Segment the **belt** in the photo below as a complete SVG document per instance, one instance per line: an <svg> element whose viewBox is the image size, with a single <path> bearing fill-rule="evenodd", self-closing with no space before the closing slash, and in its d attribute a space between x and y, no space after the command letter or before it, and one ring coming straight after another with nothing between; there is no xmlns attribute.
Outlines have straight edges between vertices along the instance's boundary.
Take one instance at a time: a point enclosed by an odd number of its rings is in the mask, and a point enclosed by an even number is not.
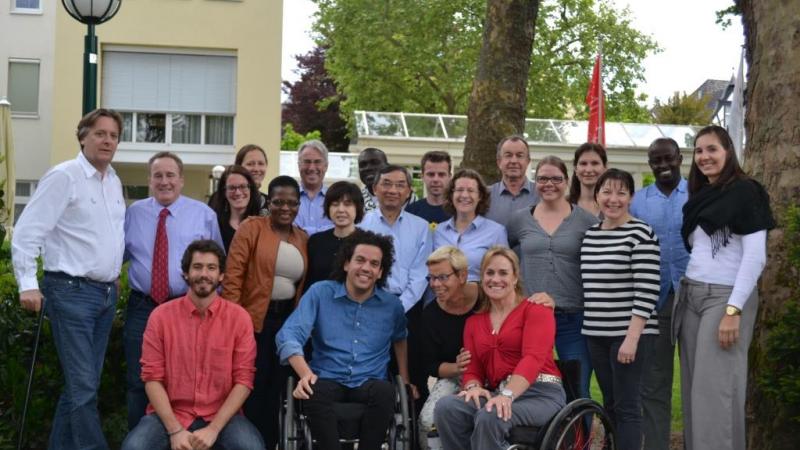
<svg viewBox="0 0 800 450"><path fill-rule="evenodd" d="M562 380L561 377L555 375L549 374L540 373L537 377L535 381L535 382L550 383L554 383L560 385L562 384Z"/></svg>
<svg viewBox="0 0 800 450"><path fill-rule="evenodd" d="M160 304L151 297L151 296L144 293L140 291L133 289L131 289L131 295L139 296L140 297L151 302L157 306ZM171 297L167 299L163 302L161 303L165 303L167 302L183 296L184 295L178 295L180 296Z"/></svg>
<svg viewBox="0 0 800 450"><path fill-rule="evenodd" d="M44 275L49 277L71 279L98 285L105 287L116 284L114 280L109 282L94 280L87 277L79 276L75 276L59 271L44 271Z"/></svg>

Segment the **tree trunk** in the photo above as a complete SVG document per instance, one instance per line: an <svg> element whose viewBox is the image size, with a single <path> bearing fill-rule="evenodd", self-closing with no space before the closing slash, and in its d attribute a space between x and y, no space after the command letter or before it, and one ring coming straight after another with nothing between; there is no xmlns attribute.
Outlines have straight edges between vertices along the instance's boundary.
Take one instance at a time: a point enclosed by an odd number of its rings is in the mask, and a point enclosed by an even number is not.
<svg viewBox="0 0 800 450"><path fill-rule="evenodd" d="M483 41L469 103L467 133L462 166L478 170L489 184L499 179L499 173L496 163L496 145L505 136L523 132L527 97L526 91L530 66L535 24L540 0L488 0L486 20L484 26Z"/></svg>
<svg viewBox="0 0 800 450"><path fill-rule="evenodd" d="M768 241L768 261L760 282L760 304L750 356L748 396L748 449L797 449L800 423L792 419L786 404L769 397L759 382L772 368L767 358L766 341L775 325L774 321L784 315L787 300L800 296L796 286L797 269L792 269L784 236L786 228L785 214L789 205L797 205L800 198L800 90L800 61L797 50L800 46L800 2L781 0L736 0L743 17L748 68L746 125L747 139L745 162L746 171L764 184L770 194L773 211L779 224L777 229L771 232Z"/></svg>

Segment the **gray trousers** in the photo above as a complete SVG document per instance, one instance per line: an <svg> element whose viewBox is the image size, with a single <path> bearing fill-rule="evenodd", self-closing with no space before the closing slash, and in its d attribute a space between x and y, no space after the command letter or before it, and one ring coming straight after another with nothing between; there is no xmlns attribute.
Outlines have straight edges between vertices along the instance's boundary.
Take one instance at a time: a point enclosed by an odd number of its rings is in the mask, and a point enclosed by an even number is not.
<svg viewBox="0 0 800 450"><path fill-rule="evenodd" d="M673 310L673 330L678 336L680 352L685 449L690 450L746 450L745 425L745 411L748 350L751 342L758 303L757 288L748 298L741 315L739 340L730 348L724 351L719 344L718 331L732 287L720 285L703 283L684 278Z"/></svg>
<svg viewBox="0 0 800 450"><path fill-rule="evenodd" d="M645 366L642 379L641 396L643 415L642 429L644 438L644 448L648 450L670 450L671 405L673 377L673 368L675 347L671 339L672 310L674 297L674 293L670 293L658 314L659 335L655 337L653 351L648 357L648 362Z"/></svg>
<svg viewBox="0 0 800 450"><path fill-rule="evenodd" d="M560 384L539 382L532 385L512 403L512 418L508 422L498 418L496 410L488 412L485 407L486 399L481 399L481 409L476 408L474 404L465 402L463 398L452 395L441 398L436 404L434 414L435 421L443 449L448 450L505 450L508 446L506 437L512 427L520 425L539 426L545 425L566 403L566 396Z"/></svg>

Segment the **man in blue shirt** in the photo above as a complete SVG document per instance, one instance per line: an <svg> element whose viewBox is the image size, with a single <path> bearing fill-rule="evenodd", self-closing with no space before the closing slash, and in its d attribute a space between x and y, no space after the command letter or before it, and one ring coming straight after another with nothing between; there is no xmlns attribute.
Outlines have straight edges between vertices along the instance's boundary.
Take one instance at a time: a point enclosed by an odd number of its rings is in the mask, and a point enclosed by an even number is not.
<svg viewBox="0 0 800 450"><path fill-rule="evenodd" d="M140 363L143 335L150 313L160 304L185 294L187 287L181 268L181 258L187 246L195 240L210 239L223 246L216 215L206 204L180 195L184 184L182 160L172 152L159 152L149 159L149 185L152 197L135 202L128 208L125 218L125 260L130 262L128 273L131 290L127 306L123 341L127 367L127 402L129 431L134 428L144 414L148 401L140 375L141 369Z"/></svg>
<svg viewBox="0 0 800 450"><path fill-rule="evenodd" d="M338 428L333 407L334 402L354 402L367 404L367 409L361 419L359 449L376 450L380 448L392 419L395 396L393 385L388 379L389 350L393 348L401 377L408 381L406 331L406 321L402 305L394 295L384 290L393 262L393 247L389 238L367 231L357 230L344 241L337 257L332 280L322 281L311 286L276 336L276 342L281 362L290 365L300 378L292 396L304 400L312 436L322 449L339 448ZM309 364L304 357L303 347L310 336L312 343L312 358Z"/></svg>
<svg viewBox="0 0 800 450"><path fill-rule="evenodd" d="M327 230L334 226L331 220L324 216L323 211L324 200L327 190L323 183L328 167L328 149L320 140L309 140L299 146L297 159L300 176L300 206L294 224L305 230L308 235Z"/></svg>
<svg viewBox="0 0 800 450"><path fill-rule="evenodd" d="M687 181L680 176L682 157L678 144L671 138L658 138L649 146L648 161L656 182L636 193L630 208L631 214L649 224L655 232L660 243L661 259L660 268L661 278L660 295L656 310L658 314L659 330L651 361L646 367L642 381L643 431L646 449L669 450L670 444L671 404L674 348L672 344L670 326L673 301L677 287L686 270L689 258L681 237L681 228L683 220L682 209L688 198Z"/></svg>

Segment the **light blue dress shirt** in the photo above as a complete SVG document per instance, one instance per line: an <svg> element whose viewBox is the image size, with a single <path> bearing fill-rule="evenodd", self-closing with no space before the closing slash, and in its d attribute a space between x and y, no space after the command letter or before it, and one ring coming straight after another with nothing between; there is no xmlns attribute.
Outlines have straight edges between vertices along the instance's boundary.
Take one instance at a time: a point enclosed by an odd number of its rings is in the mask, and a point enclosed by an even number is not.
<svg viewBox="0 0 800 450"><path fill-rule="evenodd" d="M328 189L323 185L315 197L311 199L306 191L301 184L300 195L300 206L294 224L306 231L309 236L313 234L333 228L334 224L331 220L324 216L324 199Z"/></svg>
<svg viewBox="0 0 800 450"><path fill-rule="evenodd" d="M455 227L455 218L452 218L438 226L433 237L433 249L448 245L457 247L466 255L468 262L468 281L479 282L481 260L488 249L496 245L508 246L507 233L505 227L494 221L478 215L461 234Z"/></svg>
<svg viewBox="0 0 800 450"><path fill-rule="evenodd" d="M276 336L277 351L282 364L288 364L288 358L295 355L303 355L303 347L310 336L312 343L312 356L309 366L318 377L351 387L358 387L370 379L386 380L391 348L393 343L407 338L406 318L401 304L396 296L376 287L371 297L361 303L351 300L343 283L327 280L313 284L302 297L297 307L288 318Z"/></svg>
<svg viewBox="0 0 800 450"><path fill-rule="evenodd" d="M635 194L630 207L630 213L651 226L658 238L661 253L660 266L661 279L660 294L656 310L659 311L666 301L670 290L676 293L681 278L684 276L689 259L689 254L686 250L681 235L681 230L683 219L682 209L688 198L688 182L682 178L678 185L667 198L655 184L646 187Z"/></svg>
<svg viewBox="0 0 800 450"><path fill-rule="evenodd" d="M432 240L428 222L421 218L403 210L393 224L389 224L379 208L368 213L357 227L393 238L395 257L387 283L386 290L400 298L406 311L410 310L423 296L427 285L426 275L428 274L426 263L427 258L432 250Z"/></svg>
<svg viewBox="0 0 800 450"><path fill-rule="evenodd" d="M224 248L215 212L202 202L182 196L166 208L171 212L167 217L166 223L168 242L169 298L183 295L187 290L187 285L182 276L181 263L182 256L190 243L199 239L212 239ZM152 260L159 214L163 207L152 197L134 202L128 209L125 218L125 260L130 262L128 272L130 287L147 295L150 294L152 275Z"/></svg>

